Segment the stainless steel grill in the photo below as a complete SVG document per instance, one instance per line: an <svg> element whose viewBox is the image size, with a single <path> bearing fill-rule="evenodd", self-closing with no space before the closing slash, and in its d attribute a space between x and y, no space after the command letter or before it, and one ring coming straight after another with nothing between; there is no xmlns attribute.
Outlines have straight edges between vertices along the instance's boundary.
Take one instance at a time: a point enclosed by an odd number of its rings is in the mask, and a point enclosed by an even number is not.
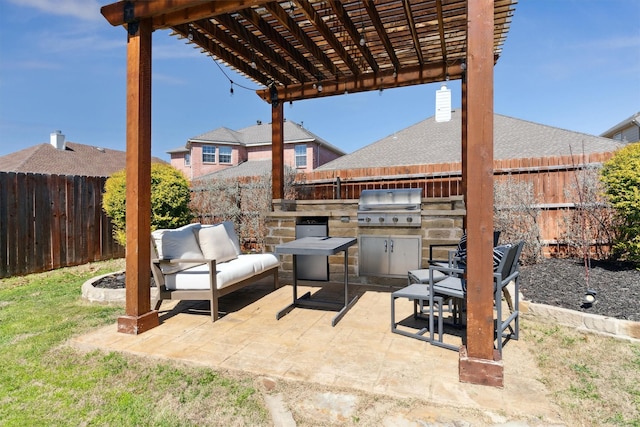
<svg viewBox="0 0 640 427"><path fill-rule="evenodd" d="M359 201L357 216L359 226L378 227L421 227L421 198L422 190L418 188L411 189L362 190Z"/></svg>

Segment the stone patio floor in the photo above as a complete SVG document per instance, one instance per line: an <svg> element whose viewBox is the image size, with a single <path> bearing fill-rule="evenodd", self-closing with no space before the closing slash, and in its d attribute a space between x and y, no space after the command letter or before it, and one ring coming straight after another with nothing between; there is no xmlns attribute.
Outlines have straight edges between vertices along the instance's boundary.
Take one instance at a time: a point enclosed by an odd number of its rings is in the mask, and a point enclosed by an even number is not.
<svg viewBox="0 0 640 427"><path fill-rule="evenodd" d="M544 425L561 424L558 408L554 405L545 387L537 379L540 375L526 342L512 341L506 344L503 354L504 368L504 389L458 382L458 353L430 345L424 342L390 332L390 290L380 287L350 286L350 292L359 294L359 300L335 327L330 326L334 311L296 308L278 321L275 314L292 301L292 287L286 284L275 291L266 280L221 298L220 305L223 317L215 323L211 322L208 302L164 302L160 311L160 326L137 336L119 333L115 324L100 328L72 339L72 345L85 350L98 349L184 362L218 369L237 370L256 375L317 384L324 386L356 390L398 398L415 398L448 409L475 409L496 414L505 419L530 420L523 423L508 425ZM302 281L299 285L299 296L308 291L322 299L341 300L342 285L338 283L320 284ZM396 305L397 317L407 324L412 322L412 302L398 299ZM461 342L459 337L451 336L451 340Z"/></svg>

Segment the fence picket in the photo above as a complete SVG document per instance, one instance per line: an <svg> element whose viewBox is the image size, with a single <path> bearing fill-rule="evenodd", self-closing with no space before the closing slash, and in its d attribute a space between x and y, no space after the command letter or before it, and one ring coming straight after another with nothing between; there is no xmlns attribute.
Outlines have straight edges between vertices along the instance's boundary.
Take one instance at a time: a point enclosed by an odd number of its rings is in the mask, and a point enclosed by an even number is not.
<svg viewBox="0 0 640 427"><path fill-rule="evenodd" d="M113 241L111 223L102 210L102 192L106 178L100 177L81 177L0 172L0 278L48 270L66 266L78 265L91 261L115 258L124 256L124 248Z"/></svg>

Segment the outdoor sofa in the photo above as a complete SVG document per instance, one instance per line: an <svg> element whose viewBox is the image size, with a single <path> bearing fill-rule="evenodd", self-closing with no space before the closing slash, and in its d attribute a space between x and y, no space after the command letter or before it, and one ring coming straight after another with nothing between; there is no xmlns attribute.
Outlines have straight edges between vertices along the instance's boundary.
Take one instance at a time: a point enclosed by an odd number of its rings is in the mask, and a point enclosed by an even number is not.
<svg viewBox="0 0 640 427"><path fill-rule="evenodd" d="M242 254L238 238L230 221L212 225L191 224L175 229L163 229L152 232L151 240L152 246L152 258L151 265L153 277L158 287L158 298L155 309L159 310L163 300L210 300L212 322L219 318L219 298L267 276L273 275L274 290L278 288L278 277L279 259L272 253L260 253Z"/></svg>

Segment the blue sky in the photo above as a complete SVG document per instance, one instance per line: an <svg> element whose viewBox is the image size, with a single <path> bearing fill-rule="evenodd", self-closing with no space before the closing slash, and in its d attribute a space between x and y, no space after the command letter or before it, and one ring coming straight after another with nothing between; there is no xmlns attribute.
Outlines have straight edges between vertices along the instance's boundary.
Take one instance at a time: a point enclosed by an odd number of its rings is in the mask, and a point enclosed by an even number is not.
<svg viewBox="0 0 640 427"><path fill-rule="evenodd" d="M0 0L0 156L48 141L50 132L61 130L71 142L125 150L125 112L126 34L124 29L110 26L99 13L100 6L112 2L100 0ZM495 68L495 113L589 134L598 135L640 110L640 0L519 0L500 61ZM165 31L157 31L153 38L152 150L154 156L168 160L167 150L184 145L187 139L218 127L238 129L271 119L270 107L253 92L235 86L233 97L229 94L230 82L213 61ZM296 122L349 153L434 115L436 84L405 88L296 102L285 106L285 117ZM449 82L454 107L460 107L460 83ZM253 88L258 86L227 69L223 69L234 82Z"/></svg>

